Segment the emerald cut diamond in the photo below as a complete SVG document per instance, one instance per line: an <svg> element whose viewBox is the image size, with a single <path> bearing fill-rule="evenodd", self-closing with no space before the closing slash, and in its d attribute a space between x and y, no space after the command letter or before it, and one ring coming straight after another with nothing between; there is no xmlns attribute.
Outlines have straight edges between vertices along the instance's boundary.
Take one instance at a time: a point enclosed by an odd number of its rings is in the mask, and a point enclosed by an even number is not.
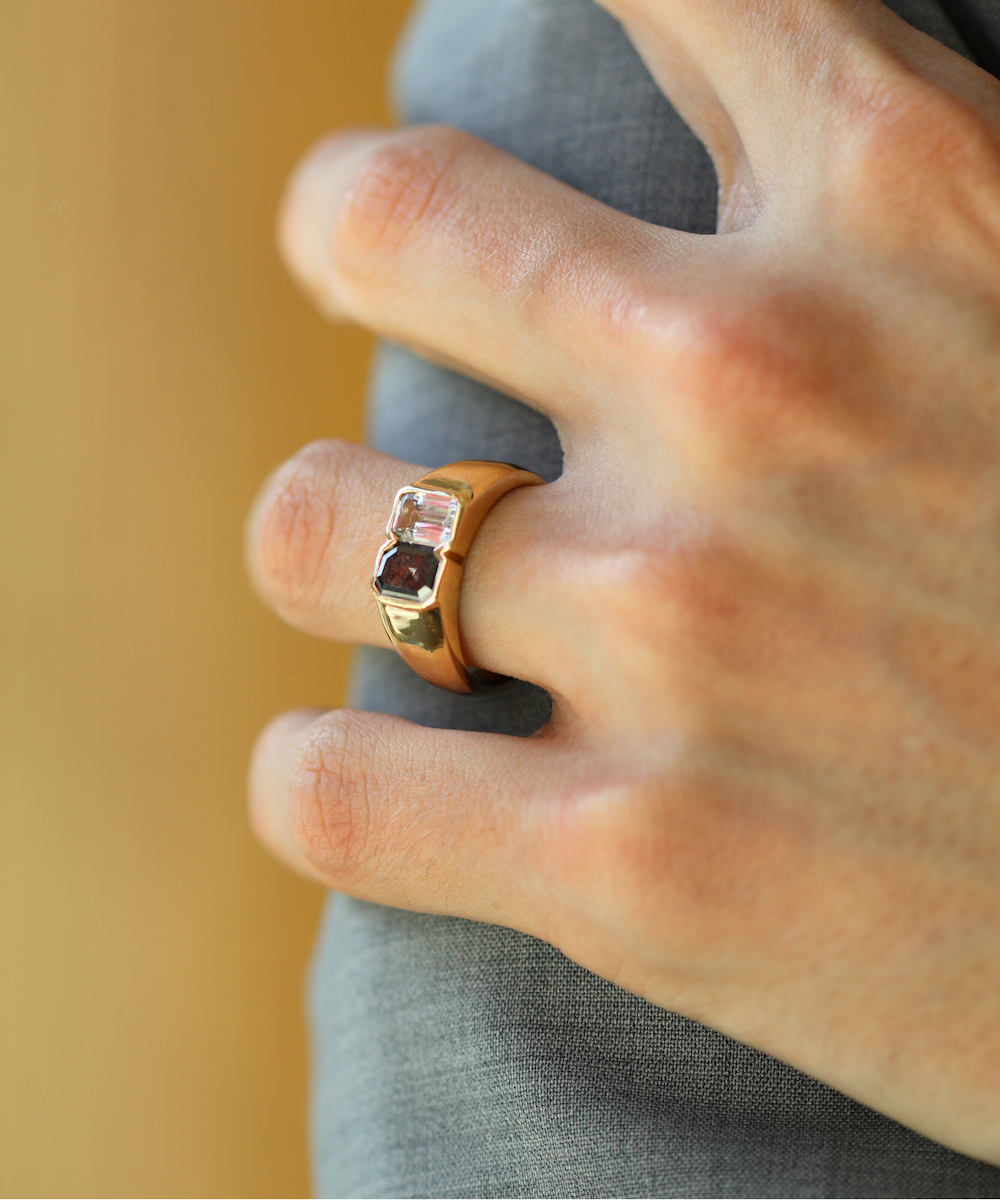
<svg viewBox="0 0 1000 1200"><path fill-rule="evenodd" d="M450 541L458 513L459 501L454 497L445 493L413 488L402 491L398 497L391 521L391 532L402 542L434 549L444 546Z"/></svg>

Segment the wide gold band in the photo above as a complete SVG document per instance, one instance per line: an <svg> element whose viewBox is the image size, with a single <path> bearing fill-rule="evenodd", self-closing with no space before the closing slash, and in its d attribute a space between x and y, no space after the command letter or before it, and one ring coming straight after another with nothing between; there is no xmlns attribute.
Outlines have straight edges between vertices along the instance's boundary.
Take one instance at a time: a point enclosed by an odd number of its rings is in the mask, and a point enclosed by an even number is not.
<svg viewBox="0 0 1000 1200"><path fill-rule="evenodd" d="M458 621L459 594L465 559L482 520L496 501L515 488L544 483L538 475L506 463L473 460L453 463L432 472L397 493L387 528L388 540L379 550L371 583L384 626L392 644L409 666L427 681L446 690L463 693L491 690L506 682L505 677L469 668L463 657Z"/></svg>

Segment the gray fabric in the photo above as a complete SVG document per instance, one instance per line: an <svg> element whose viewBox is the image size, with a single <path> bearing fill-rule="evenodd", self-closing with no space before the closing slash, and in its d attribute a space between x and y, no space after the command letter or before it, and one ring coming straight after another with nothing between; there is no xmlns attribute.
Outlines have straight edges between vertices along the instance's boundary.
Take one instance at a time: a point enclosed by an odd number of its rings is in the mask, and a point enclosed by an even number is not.
<svg viewBox="0 0 1000 1200"><path fill-rule="evenodd" d="M1000 0L941 0L941 7L967 48L970 56L981 66L996 76L1000 75ZM909 14L901 11L901 15L910 19ZM933 29L924 29L939 36Z"/></svg>
<svg viewBox="0 0 1000 1200"><path fill-rule="evenodd" d="M326 916L310 987L314 1053L313 1140L316 1188L324 1196L997 1196L1000 1170L947 1151L767 1056L627 994L574 965L549 946L507 929L377 907L338 897ZM650 221L703 233L714 229L715 183L707 155L659 93L615 22L587 0L432 0L422 6L402 48L395 79L399 109L410 121L442 121L468 129L615 207ZM379 448L430 467L467 456L512 460L554 479L562 460L557 436L545 418L477 384L386 346L373 379L370 436ZM394 713L431 725L526 735L544 723L550 711L546 694L524 683L492 697L459 698L426 686L389 651L366 650L357 659L353 702L359 707ZM994 0L951 0L984 63L1000 41L1000 12ZM954 48L967 53L943 6L928 0L896 0L901 16Z"/></svg>

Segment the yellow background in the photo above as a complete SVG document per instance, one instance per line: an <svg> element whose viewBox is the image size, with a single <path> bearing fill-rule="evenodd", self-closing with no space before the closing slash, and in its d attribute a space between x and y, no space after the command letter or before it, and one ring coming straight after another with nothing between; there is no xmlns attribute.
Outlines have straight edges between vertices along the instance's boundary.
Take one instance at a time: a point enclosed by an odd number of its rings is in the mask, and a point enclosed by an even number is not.
<svg viewBox="0 0 1000 1200"><path fill-rule="evenodd" d="M370 341L361 332L326 327L285 280L273 249L272 218L283 180L301 150L327 127L386 120L383 76L406 0L0 0L0 1042L0 1192L28 1196L286 1196L306 1193L302 981L322 895L270 862L251 840L244 819L243 779L248 749L261 723L283 707L340 700L347 653L285 630L250 596L241 564L241 521L265 472L310 438L357 435Z"/></svg>

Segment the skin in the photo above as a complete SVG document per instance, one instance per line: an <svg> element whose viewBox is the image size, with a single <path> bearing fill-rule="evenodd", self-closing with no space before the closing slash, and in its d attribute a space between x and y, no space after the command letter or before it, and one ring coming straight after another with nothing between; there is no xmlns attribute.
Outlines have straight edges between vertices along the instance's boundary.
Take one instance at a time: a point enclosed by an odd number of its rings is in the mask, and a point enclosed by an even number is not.
<svg viewBox="0 0 1000 1200"><path fill-rule="evenodd" d="M442 127L348 135L316 147L290 182L278 229L290 270L330 316L351 319L518 396L554 419L566 454L558 482L509 494L489 513L468 559L459 612L468 661L545 686L555 699L552 723L532 739L427 729L384 715L346 711L285 715L261 734L250 773L251 817L262 841L293 867L335 889L379 903L505 924L541 938L620 986L770 1053L932 1138L1000 1164L1000 249L1000 83L867 0L617 0L606 5L622 20L665 93L710 149L720 177L719 234L705 238L648 226L610 210L469 136ZM248 525L250 570L263 597L295 626L339 641L386 644L367 584L394 490L437 464L408 464L349 443L310 445L267 482Z"/></svg>

